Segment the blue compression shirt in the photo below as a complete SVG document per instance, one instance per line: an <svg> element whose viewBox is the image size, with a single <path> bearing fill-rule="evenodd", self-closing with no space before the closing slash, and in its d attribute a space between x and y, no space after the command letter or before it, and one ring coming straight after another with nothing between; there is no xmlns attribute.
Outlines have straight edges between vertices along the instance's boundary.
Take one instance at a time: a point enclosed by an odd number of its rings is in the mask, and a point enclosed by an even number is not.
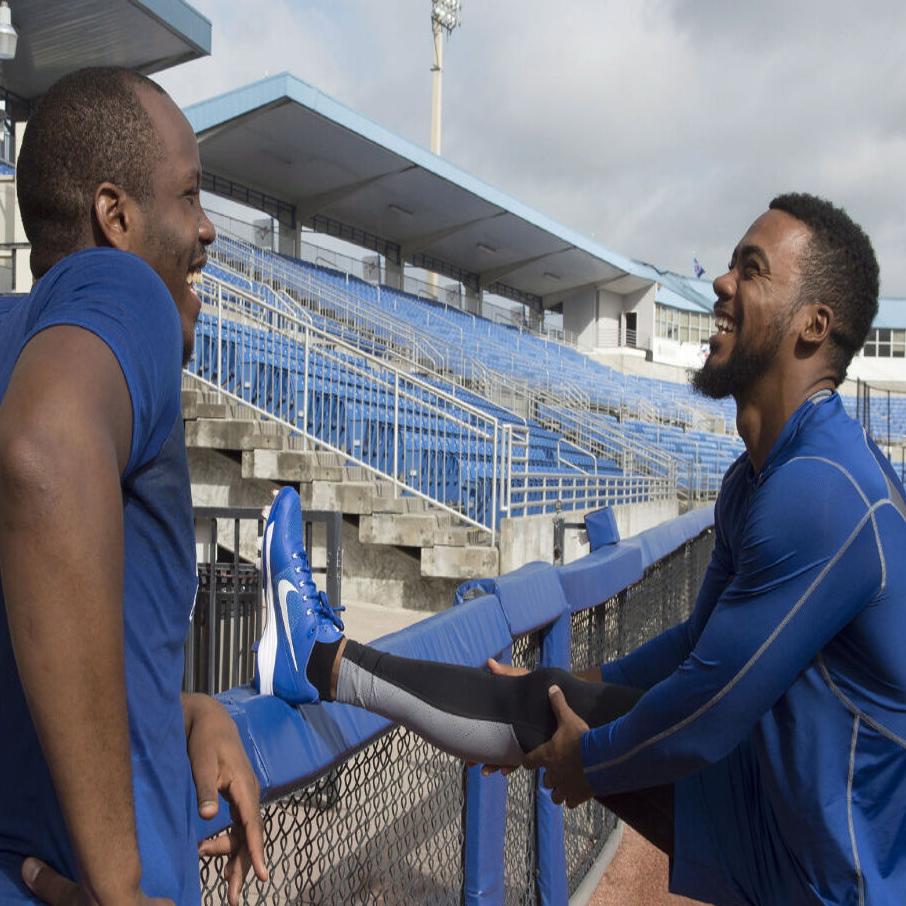
<svg viewBox="0 0 906 906"><path fill-rule="evenodd" d="M125 568L124 577L125 664L135 810L145 893L174 899L179 906L191 906L200 900L197 850L193 835L193 820L197 808L187 754L180 694L183 671L183 649L196 587L194 536L189 479L180 408L182 338L179 318L171 296L155 272L138 257L114 250L92 249L67 257L42 277L30 295L0 307L0 400L4 394L21 350L37 333L56 325L74 325L92 332L110 347L122 370L132 402L132 441L129 461L122 475ZM78 869L53 786L19 681L0 592L0 827L0 904L36 902L19 881L22 857L36 855L70 878ZM54 542L49 538L42 554L49 572L54 569ZM64 588L74 608L84 590Z"/></svg>
<svg viewBox="0 0 906 906"><path fill-rule="evenodd" d="M806 401L789 419L758 475L745 454L727 471L715 511L715 548L692 617L623 658L602 667L602 679L647 689L631 713L585 734L581 744L586 777L597 795L604 795L638 787L675 782L676 844L671 890L717 904L840 904L890 906L906 904L906 511L902 486L883 455L845 411L837 394Z"/></svg>

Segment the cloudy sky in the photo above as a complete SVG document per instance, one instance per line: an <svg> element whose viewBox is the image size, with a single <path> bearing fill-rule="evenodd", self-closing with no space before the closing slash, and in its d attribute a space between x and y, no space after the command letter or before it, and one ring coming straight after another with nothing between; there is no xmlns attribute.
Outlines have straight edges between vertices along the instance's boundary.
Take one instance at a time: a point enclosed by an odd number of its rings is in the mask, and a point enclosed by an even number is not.
<svg viewBox="0 0 906 906"><path fill-rule="evenodd" d="M906 4L898 0L761 0L751 3L716 0L559 0L464 0L463 23L445 46L444 157L494 186L618 252L687 274L695 253L711 277L721 272L738 237L774 194L792 189L821 193L847 208L872 237L880 261L883 294L906 296ZM428 0L270 0L267 4L190 0L213 24L213 56L160 76L161 82L183 106L285 69L409 140L428 146L432 49Z"/></svg>

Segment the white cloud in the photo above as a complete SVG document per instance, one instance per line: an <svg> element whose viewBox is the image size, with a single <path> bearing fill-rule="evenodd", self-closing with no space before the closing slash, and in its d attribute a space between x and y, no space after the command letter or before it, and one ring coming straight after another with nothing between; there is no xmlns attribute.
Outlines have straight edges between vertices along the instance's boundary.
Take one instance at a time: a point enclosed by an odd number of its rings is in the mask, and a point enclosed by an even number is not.
<svg viewBox="0 0 906 906"><path fill-rule="evenodd" d="M792 189L818 192L847 207L872 236L880 259L884 292L906 295L906 256L902 256L906 168L902 166L906 129L906 72L895 36L906 31L906 6L891 0L878 0L869 8L841 0L769 0L756 4L730 4L716 0L573 0L557 4L535 0L466 0L463 25L446 44L444 154L455 163L532 206L620 252L688 273L694 251L712 276L721 270L735 241L774 194ZM213 21L213 58L184 66L160 79L183 105L285 69L412 141L428 144L431 44L428 0L333 0L276 0L263 6L195 0L195 5Z"/></svg>

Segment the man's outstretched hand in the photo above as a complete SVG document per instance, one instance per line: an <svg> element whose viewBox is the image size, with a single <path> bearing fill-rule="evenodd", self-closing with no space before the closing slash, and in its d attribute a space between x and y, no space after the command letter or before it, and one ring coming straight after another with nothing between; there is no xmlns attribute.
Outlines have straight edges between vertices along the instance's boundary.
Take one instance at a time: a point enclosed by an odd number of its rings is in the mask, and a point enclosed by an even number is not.
<svg viewBox="0 0 906 906"><path fill-rule="evenodd" d="M51 906L96 906L97 901L80 886L59 874L43 862L35 858L28 858L22 864L22 878L27 887L41 900ZM139 892L126 899L118 898L126 906L174 906L173 901L165 898L149 898Z"/></svg>
<svg viewBox="0 0 906 906"><path fill-rule="evenodd" d="M591 798L594 794L585 777L581 755L581 739L589 727L569 706L561 689L553 685L549 690L550 703L557 720L558 728L549 741L539 746L527 755L523 763L525 767L544 769L543 784L552 791L552 800L557 804L565 803L569 808L574 808Z"/></svg>
<svg viewBox="0 0 906 906"><path fill-rule="evenodd" d="M234 723L224 708L210 696L196 694L183 696L188 753L197 792L199 815L205 819L212 819L218 812L218 793L222 793L229 803L233 824L229 832L203 841L199 846L199 853L206 856L225 855L229 856L223 876L228 882L228 903L235 906L250 867L254 867L256 876L264 882L269 878L264 856L263 829L260 812L258 781L249 763Z"/></svg>

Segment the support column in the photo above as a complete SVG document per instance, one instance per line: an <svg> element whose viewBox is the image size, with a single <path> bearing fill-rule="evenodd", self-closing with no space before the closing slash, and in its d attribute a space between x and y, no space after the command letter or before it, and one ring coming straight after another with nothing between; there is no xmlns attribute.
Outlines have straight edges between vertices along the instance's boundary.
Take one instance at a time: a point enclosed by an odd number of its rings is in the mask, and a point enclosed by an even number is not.
<svg viewBox="0 0 906 906"><path fill-rule="evenodd" d="M465 310L470 313L477 315L481 315L483 296L483 291L480 289L476 289L466 285L465 288Z"/></svg>
<svg viewBox="0 0 906 906"><path fill-rule="evenodd" d="M13 268L13 291L19 293L26 293L31 291L33 283L30 265L30 247L15 248ZM22 222L17 198L14 205L13 243L28 243ZM15 160L19 160L20 151L26 125L26 121L16 121L15 126Z"/></svg>
<svg viewBox="0 0 906 906"><path fill-rule="evenodd" d="M395 289L400 290L404 290L404 270L403 265L395 262L388 257L385 257L384 276L383 283L389 287Z"/></svg>
<svg viewBox="0 0 906 906"><path fill-rule="evenodd" d="M528 327L533 331L538 332L543 324L543 309L530 306L525 306L525 316Z"/></svg>
<svg viewBox="0 0 906 906"><path fill-rule="evenodd" d="M277 249L280 254L287 255L294 258L299 258L301 249L300 240L300 231L298 226L290 227L280 223L278 227L278 238Z"/></svg>

